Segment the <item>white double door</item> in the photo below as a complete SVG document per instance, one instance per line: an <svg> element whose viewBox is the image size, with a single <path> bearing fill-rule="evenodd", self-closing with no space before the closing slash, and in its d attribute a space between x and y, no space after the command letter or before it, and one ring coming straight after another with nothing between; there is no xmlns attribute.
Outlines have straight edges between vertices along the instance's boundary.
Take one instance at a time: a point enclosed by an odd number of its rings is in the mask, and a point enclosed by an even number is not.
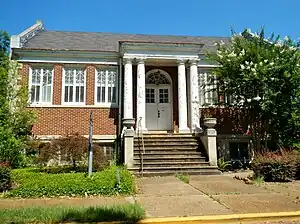
<svg viewBox="0 0 300 224"><path fill-rule="evenodd" d="M171 130L172 128L172 106L171 99L172 101L171 92L171 86L169 85L154 85L150 84L152 85L146 85L146 126L148 130Z"/></svg>

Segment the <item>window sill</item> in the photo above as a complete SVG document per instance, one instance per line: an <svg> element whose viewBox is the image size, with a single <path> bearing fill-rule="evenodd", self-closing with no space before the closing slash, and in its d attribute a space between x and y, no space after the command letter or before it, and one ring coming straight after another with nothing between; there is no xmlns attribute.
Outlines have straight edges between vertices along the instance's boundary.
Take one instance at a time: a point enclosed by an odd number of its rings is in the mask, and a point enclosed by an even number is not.
<svg viewBox="0 0 300 224"><path fill-rule="evenodd" d="M29 105L28 108L100 108L118 108L118 105L79 105L65 104L61 105L43 104L37 104L33 105Z"/></svg>
<svg viewBox="0 0 300 224"><path fill-rule="evenodd" d="M52 106L52 103L32 103L27 107L47 107Z"/></svg>
<svg viewBox="0 0 300 224"><path fill-rule="evenodd" d="M106 108L117 108L120 106L116 103L95 103L96 108L97 107Z"/></svg>

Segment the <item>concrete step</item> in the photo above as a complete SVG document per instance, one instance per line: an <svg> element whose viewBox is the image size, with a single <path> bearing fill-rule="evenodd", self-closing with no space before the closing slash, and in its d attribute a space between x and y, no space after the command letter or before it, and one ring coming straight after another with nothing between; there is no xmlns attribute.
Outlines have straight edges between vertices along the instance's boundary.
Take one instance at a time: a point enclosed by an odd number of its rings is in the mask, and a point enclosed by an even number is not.
<svg viewBox="0 0 300 224"><path fill-rule="evenodd" d="M209 162L193 161L182 161L178 162L170 161L143 161L143 166L144 168L151 167L167 167L165 166L172 168L170 167L187 166L209 166ZM135 159L134 164L135 165L140 167L141 165L141 160L137 161Z"/></svg>
<svg viewBox="0 0 300 224"><path fill-rule="evenodd" d="M201 152L194 150L185 150L187 151L181 150L151 150L145 149L145 153L143 153L143 150L134 150L134 155L136 155L138 156L142 154L142 152L144 156L157 155L157 156L162 155L195 155L200 155L201 153Z"/></svg>
<svg viewBox="0 0 300 224"><path fill-rule="evenodd" d="M166 160L183 159L204 159L207 157L202 156L200 153L196 155L180 155L176 154L172 155L143 155L143 159L147 159L154 160L156 159L161 160ZM138 159L141 158L142 155L134 155L134 159Z"/></svg>
<svg viewBox="0 0 300 224"><path fill-rule="evenodd" d="M130 168L129 170L137 176L168 176L173 175L177 173L187 174L192 175L218 175L222 173L216 168L218 167L210 166L198 166L197 168L187 169L186 169L183 167L166 168L164 167L157 167L157 169L146 168L143 169L143 173L142 173L140 168Z"/></svg>
<svg viewBox="0 0 300 224"><path fill-rule="evenodd" d="M193 147L194 148L198 148L198 146L197 142L188 142L184 143L176 142L167 142L163 143L153 142L145 142L144 144L144 148L189 148ZM134 148L143 148L143 145L141 144L134 144Z"/></svg>
<svg viewBox="0 0 300 224"><path fill-rule="evenodd" d="M160 163L169 162L173 164L175 164L183 162L205 162L207 161L205 157L199 158L180 158L182 159L174 158L165 158L159 159L153 158L149 157L151 158L143 158L143 161L146 162L153 162ZM134 157L134 161L138 163L141 163L142 157Z"/></svg>
<svg viewBox="0 0 300 224"><path fill-rule="evenodd" d="M168 141L197 141L201 139L197 139L192 137L154 137L140 138L135 137L134 140L135 142L140 141Z"/></svg>

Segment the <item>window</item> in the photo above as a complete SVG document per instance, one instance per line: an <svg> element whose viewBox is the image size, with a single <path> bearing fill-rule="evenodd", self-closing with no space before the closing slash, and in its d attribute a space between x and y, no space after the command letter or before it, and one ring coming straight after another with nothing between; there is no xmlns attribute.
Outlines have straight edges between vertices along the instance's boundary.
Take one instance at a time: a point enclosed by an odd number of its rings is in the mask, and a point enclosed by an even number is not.
<svg viewBox="0 0 300 224"><path fill-rule="evenodd" d="M208 106L216 105L218 102L218 101L217 80L215 76L210 75L207 71L199 71L198 76L199 96L200 105L201 107Z"/></svg>
<svg viewBox="0 0 300 224"><path fill-rule="evenodd" d="M67 103L84 103L85 101L85 73L83 69L73 68L66 68L64 71L64 102Z"/></svg>
<svg viewBox="0 0 300 224"><path fill-rule="evenodd" d="M96 74L96 95L95 99L97 104L116 104L117 102L117 70L116 68L113 68L109 69L97 69Z"/></svg>
<svg viewBox="0 0 300 224"><path fill-rule="evenodd" d="M53 73L53 69L51 68L31 68L30 81L30 97L31 103L36 104L40 103L43 104L43 103L50 104L52 101L52 93Z"/></svg>
<svg viewBox="0 0 300 224"><path fill-rule="evenodd" d="M234 160L247 160L249 159L248 150L248 143L246 142L230 142L229 146L230 150L230 158Z"/></svg>
<svg viewBox="0 0 300 224"><path fill-rule="evenodd" d="M168 89L159 89L159 103L169 103L169 96Z"/></svg>
<svg viewBox="0 0 300 224"><path fill-rule="evenodd" d="M152 89L146 88L146 103L155 103L155 89Z"/></svg>

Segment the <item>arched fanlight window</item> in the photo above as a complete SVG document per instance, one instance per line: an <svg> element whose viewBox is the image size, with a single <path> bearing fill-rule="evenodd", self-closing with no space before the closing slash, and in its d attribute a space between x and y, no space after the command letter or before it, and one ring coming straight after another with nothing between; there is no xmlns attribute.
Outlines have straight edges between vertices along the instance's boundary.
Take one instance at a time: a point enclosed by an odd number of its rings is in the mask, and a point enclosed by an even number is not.
<svg viewBox="0 0 300 224"><path fill-rule="evenodd" d="M152 71L149 71L151 72L147 75L146 80L146 84L153 84L157 85L162 84L171 84L170 80L168 78L164 72L160 70L156 69Z"/></svg>

